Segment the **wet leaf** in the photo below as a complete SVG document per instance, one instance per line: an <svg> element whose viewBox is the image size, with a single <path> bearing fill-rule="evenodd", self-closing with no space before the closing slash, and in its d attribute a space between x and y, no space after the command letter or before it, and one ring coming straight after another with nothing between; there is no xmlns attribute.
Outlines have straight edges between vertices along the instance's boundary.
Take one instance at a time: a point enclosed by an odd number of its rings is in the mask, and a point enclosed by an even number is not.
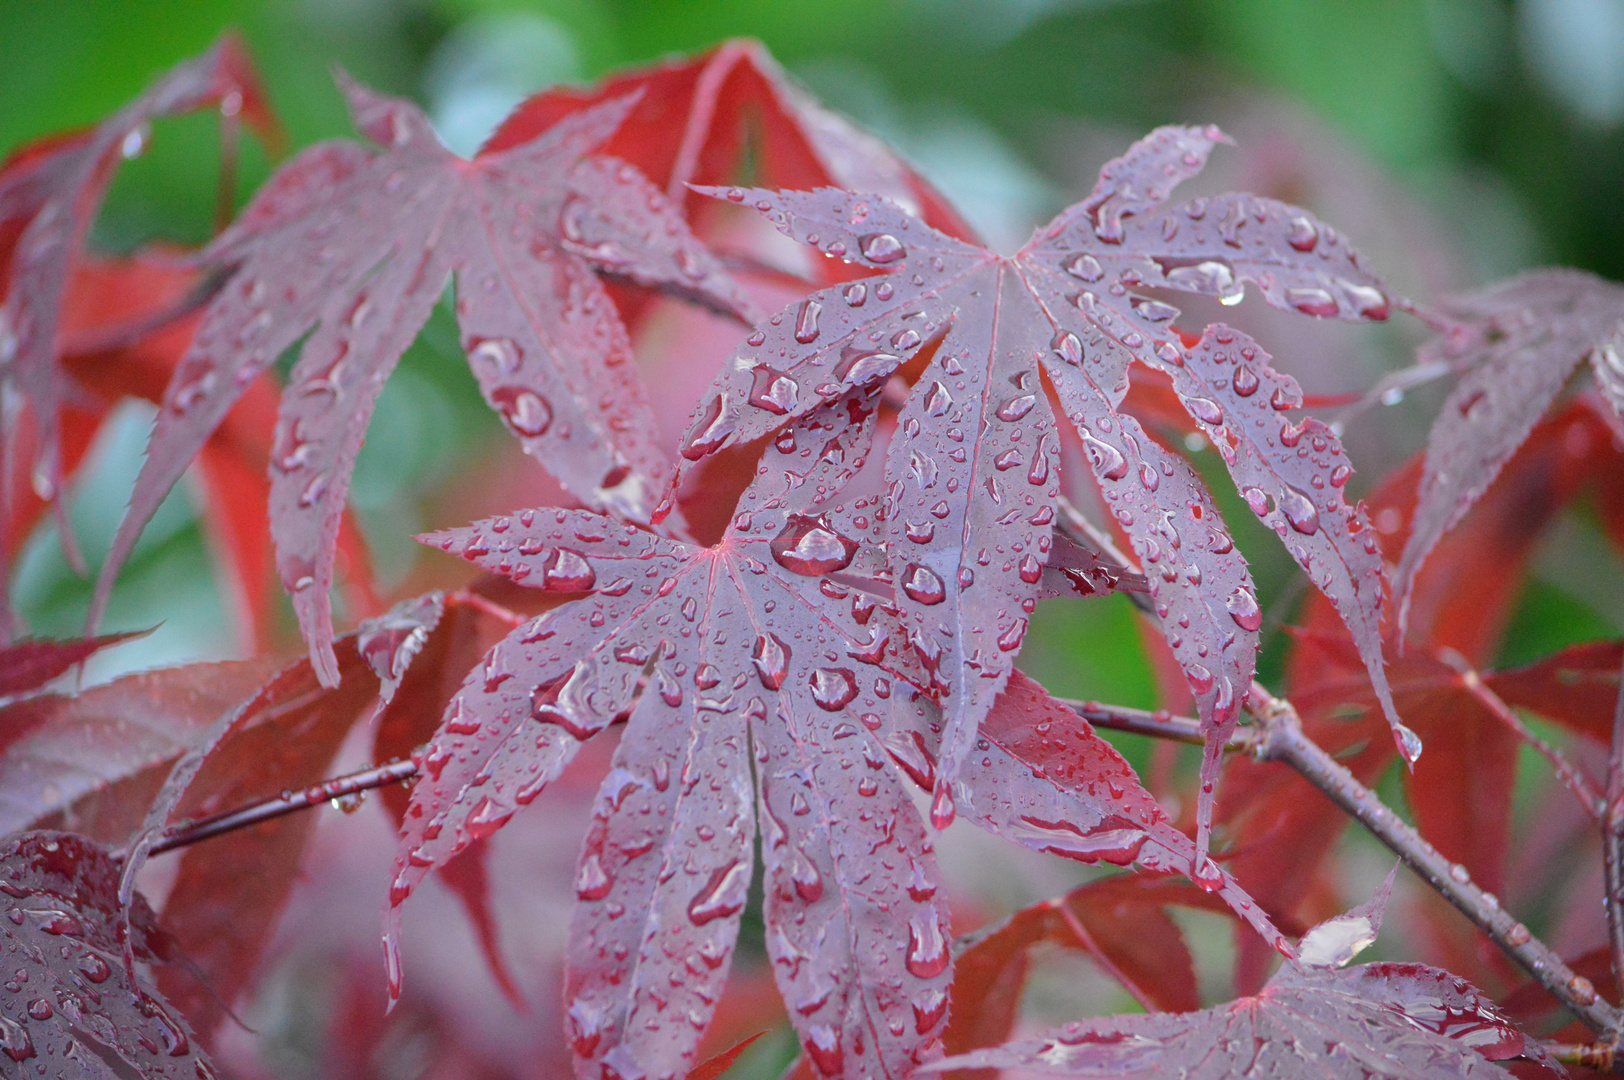
<svg viewBox="0 0 1624 1080"><path fill-rule="evenodd" d="M268 364L307 335L282 401L271 465L270 521L280 569L324 684L335 683L330 604L335 542L355 458L383 383L454 276L464 349L486 400L523 444L584 501L639 520L666 472L645 390L634 371L625 331L597 276L600 271L700 298L722 310L741 311L746 303L671 207L631 166L593 154L633 104L622 98L573 115L524 145L464 162L441 146L420 109L343 79L355 124L376 146L329 142L303 152L274 175L234 225L208 246L206 260L230 272L168 386L132 501L97 584L101 601L149 516L245 388Z"/></svg>
<svg viewBox="0 0 1624 1080"><path fill-rule="evenodd" d="M1554 401L1582 359L1589 359L1601 391L1617 414L1624 417L1624 339L1619 338L1624 312L1624 288L1574 269L1551 269L1527 273L1446 303L1445 310L1457 323L1421 351L1421 363L1442 361L1466 371L1445 402L1429 434L1426 461L1410 531L1394 580L1402 624L1406 621L1414 579L1442 535L1455 526L1490 485Z"/></svg>
<svg viewBox="0 0 1624 1080"><path fill-rule="evenodd" d="M424 775L412 792L391 888L391 938L399 906L429 871L496 830L564 769L581 744L624 715L628 723L598 798L579 865L566 986L567 1033L580 1067L659 1077L683 1076L715 1008L749 884L757 818L766 868L767 945L774 972L806 1051L825 1070L903 1070L934 1052L945 1015L950 961L931 843L903 788L894 748L876 736L902 666L912 662L880 594L882 561L867 543L874 507L866 498L838 508L832 501L863 459L878 395L862 392L805 417L777 444L719 546L701 549L582 511L535 510L433 535L428 541L540 589L591 595L526 622L484 656L460 688L437 735L420 755Z"/></svg>
<svg viewBox="0 0 1624 1080"><path fill-rule="evenodd" d="M708 194L762 211L785 235L877 275L820 291L761 324L716 380L684 441L679 473L718 449L763 437L852 387L879 385L927 344L941 339L908 396L887 459L887 548L899 606L948 716L934 811L939 825L952 819L951 781L963 769L979 723L1009 676L1053 540L1060 444L1049 388L1086 447L1093 470L1148 577L1156 608L1197 702L1211 744L1197 825L1200 851L1207 848L1218 756L1251 681L1261 617L1248 572L1198 480L1185 464L1149 440L1132 417L1119 412L1134 359L1185 380L1185 409L1214 428L1225 422L1217 369L1230 357L1186 346L1172 324L1178 310L1144 292L1167 287L1238 300L1249 281L1275 306L1352 320L1385 318L1391 301L1339 235L1297 208L1253 196L1229 195L1161 208L1172 185L1197 172L1220 135L1215 129L1162 128L1106 166L1090 198L1061 214L1016 255L1005 258L938 232L884 197L827 189L805 192L713 187ZM1333 435L1316 427L1304 448L1280 446L1274 420L1266 433L1235 423L1247 485L1266 473L1289 549L1338 601L1380 678L1380 566L1354 537L1364 521L1326 478L1346 461ZM1299 404L1263 359L1255 374L1272 377L1265 401L1278 411ZM1235 401L1258 389L1244 380Z"/></svg>
<svg viewBox="0 0 1624 1080"><path fill-rule="evenodd" d="M210 1080L217 1076L183 1016L157 992L143 968L169 954L170 948L144 899L137 895L129 909L128 929L122 924L119 894L119 864L100 848L70 833L32 832L9 836L0 847L0 954L9 990L0 1003L0 1072L56 1080ZM126 945L140 963L133 986L125 962Z"/></svg>
<svg viewBox="0 0 1624 1080"><path fill-rule="evenodd" d="M39 689L103 649L143 635L143 631L67 641L41 639L25 640L0 648L0 699L15 696Z"/></svg>

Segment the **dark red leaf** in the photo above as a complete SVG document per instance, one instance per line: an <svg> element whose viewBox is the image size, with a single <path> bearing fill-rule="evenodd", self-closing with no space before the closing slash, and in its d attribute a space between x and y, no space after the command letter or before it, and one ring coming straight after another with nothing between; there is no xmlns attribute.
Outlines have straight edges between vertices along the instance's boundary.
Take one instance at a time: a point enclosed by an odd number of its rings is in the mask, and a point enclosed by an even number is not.
<svg viewBox="0 0 1624 1080"><path fill-rule="evenodd" d="M1621 662L1624 658L1624 645L1617 641L1602 641L1570 646L1529 665L1485 675L1484 682L1508 704L1525 709L1605 744L1610 743L1619 690Z"/></svg>
<svg viewBox="0 0 1624 1080"><path fill-rule="evenodd" d="M73 696L43 695L15 703L0 712L0 835L43 825L70 829L111 845L127 843L173 764L215 721L249 698L282 665L275 660L204 663L131 675Z"/></svg>
<svg viewBox="0 0 1624 1080"><path fill-rule="evenodd" d="M1136 864L1148 870L1196 877L1197 849L1190 838L1175 828L1120 754L1073 711L1051 698L1043 688L1017 670L983 724L956 794L966 817L991 831L1032 849L1086 862L1104 861L1116 865ZM1205 884L1270 945L1288 956L1294 952L1266 915L1229 874L1208 859L1211 877ZM919 747L913 755L931 765L942 724L928 698L921 695L903 706L914 717L887 745L894 746L910 729Z"/></svg>
<svg viewBox="0 0 1624 1080"><path fill-rule="evenodd" d="M688 1075L687 1080L718 1080L747 1048L768 1032L762 1031L746 1039L727 1050L710 1058L696 1066Z"/></svg>
<svg viewBox="0 0 1624 1080"><path fill-rule="evenodd" d="M138 631L92 638L61 641L40 639L23 641L0 648L0 699L35 691L103 649L147 633Z"/></svg>
<svg viewBox="0 0 1624 1080"><path fill-rule="evenodd" d="M965 239L974 239L971 230L933 188L881 142L819 104L788 78L759 42L735 40L695 57L618 75L587 91L558 87L528 99L509 116L481 150L486 154L518 146L580 109L633 93L642 94L620 128L605 144L603 152L633 163L675 202L697 212L705 202L687 186L735 182L748 154L757 182L765 186L806 189L826 185L879 193L909 208L935 228ZM753 130L760 145L747 143Z"/></svg>
<svg viewBox="0 0 1624 1080"><path fill-rule="evenodd" d="M286 815L191 846L184 851L163 912L187 967L162 971L158 983L207 1038L229 1008L259 974L259 961L296 882L302 857L317 820L312 812ZM203 760L182 791L172 779L157 802L170 805L170 820L195 819L316 783L328 775L341 744L378 698L378 681L350 639L339 650L341 683L329 691L320 685L308 660L299 660L274 676L218 735L191 752Z"/></svg>
<svg viewBox="0 0 1624 1080"><path fill-rule="evenodd" d="M1582 272L1558 269L1531 272L1449 302L1445 311L1459 321L1447 334L1421 350L1422 363L1442 361L1467 370L1442 407L1430 433L1425 467L1410 533L1395 578L1401 626L1405 623L1414 579L1441 536L1456 525L1527 438L1582 359L1589 357L1601 388L1616 412L1624 416L1624 343L1618 339L1620 317L1624 315L1624 288Z"/></svg>
<svg viewBox="0 0 1624 1080"><path fill-rule="evenodd" d="M239 221L208 248L207 259L232 270L169 385L132 502L97 583L100 600L151 513L249 383L285 350L309 334L293 371L271 454L271 523L281 571L324 684L336 681L329 598L335 543L353 464L383 382L455 274L463 344L486 399L524 444L585 502L642 519L666 470L646 394L635 373L625 332L596 274L600 271L698 296L727 311L747 304L687 230L679 215L632 167L589 154L614 131L632 104L623 99L575 114L525 145L465 162L441 146L421 111L406 102L376 94L346 79L343 83L356 124L380 149L335 142L308 149L273 176Z"/></svg>
<svg viewBox="0 0 1624 1080"><path fill-rule="evenodd" d="M950 1055L1004 1042L1013 1028L1025 978L1028 950L1043 942L1089 954L1106 973L1121 982L1152 1011L1189 1012L1200 1008L1194 965L1181 930L1164 909L1172 903L1224 910L1215 897L1188 885L1136 874L1115 876L1080 887L1065 896L1023 909L985 934L972 934L972 943L956 956L951 1018L943 1044ZM982 1080L982 1074L963 1073L960 1080Z"/></svg>
<svg viewBox="0 0 1624 1080"><path fill-rule="evenodd" d="M63 344L60 323L65 294L87 234L121 158L138 154L148 139L151 121L215 105L226 116L244 116L255 129L275 143L281 135L266 105L252 65L236 36L226 35L202 55L179 63L135 99L95 128L15 155L0 173L0 222L24 223L6 269L7 292L0 313L0 365L6 390L18 393L30 406L40 431L33 467L37 487L53 498L63 479L59 439L59 417L70 387L58 363ZM0 432L0 439L10 442L10 432Z"/></svg>
<svg viewBox="0 0 1624 1080"><path fill-rule="evenodd" d="M137 894L128 908L128 928L123 922L119 892L119 864L102 849L71 833L31 832L9 837L0 848L0 903L9 917L0 921L0 955L10 991L0 1001L0 1073L51 1080L211 1080L216 1075L184 1017L159 995L141 968L133 985L124 959L127 948L143 966L168 955L169 947L144 899Z"/></svg>

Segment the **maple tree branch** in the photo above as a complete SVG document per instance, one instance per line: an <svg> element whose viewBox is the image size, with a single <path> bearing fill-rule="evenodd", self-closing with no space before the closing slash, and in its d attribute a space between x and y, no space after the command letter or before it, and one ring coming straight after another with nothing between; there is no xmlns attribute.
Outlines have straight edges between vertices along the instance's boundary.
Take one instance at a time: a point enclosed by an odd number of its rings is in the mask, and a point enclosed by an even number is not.
<svg viewBox="0 0 1624 1080"><path fill-rule="evenodd" d="M1477 926L1587 1026L1604 1036L1614 1037L1624 1025L1624 1014L1598 995L1590 981L1572 971L1560 956L1502 908L1497 898L1472 882L1465 868L1444 858L1435 848L1303 731L1298 715L1289 702L1271 697L1254 683L1251 699L1259 715L1261 735L1253 752L1256 760L1285 762L1391 849L1405 864Z"/></svg>
<svg viewBox="0 0 1624 1080"><path fill-rule="evenodd" d="M231 831L269 820L331 800L415 778L419 770L415 761L404 759L323 781L299 791L288 791L238 808L170 827L151 849L153 855L185 846Z"/></svg>
<svg viewBox="0 0 1624 1080"><path fill-rule="evenodd" d="M1615 979L1624 985L1624 690L1622 688L1615 705L1614 725L1607 780L1606 815L1603 822L1603 844L1606 894L1604 899Z"/></svg>
<svg viewBox="0 0 1624 1080"><path fill-rule="evenodd" d="M1095 701L1079 701L1057 698L1057 702L1071 709L1098 728L1139 734L1199 746L1204 745L1205 739L1198 720L1174 716L1165 710L1150 711L1110 705ZM1256 729L1238 729L1225 745L1227 751L1251 752L1256 739Z"/></svg>
<svg viewBox="0 0 1624 1080"><path fill-rule="evenodd" d="M1549 1055L1561 1064L1580 1066L1603 1073L1615 1073L1624 1062L1618 1055L1618 1046L1612 1040L1593 1043L1546 1043L1544 1048Z"/></svg>
<svg viewBox="0 0 1624 1080"><path fill-rule="evenodd" d="M1427 841L1304 732L1294 706L1254 683L1248 702L1259 724L1238 730L1225 749L1249 751L1257 761L1285 763L1379 839L1412 870L1466 916L1576 1016L1595 1031L1610 1038L1624 1029L1624 1014L1600 997L1589 980L1578 975L1551 949L1501 907L1498 899L1473 883L1463 866L1449 862ZM1198 720L1106 705L1096 702L1064 702L1095 726L1195 744L1203 741ZM1618 799L1620 832L1608 836L1624 838L1624 799ZM1614 859L1609 867L1624 867L1624 859Z"/></svg>

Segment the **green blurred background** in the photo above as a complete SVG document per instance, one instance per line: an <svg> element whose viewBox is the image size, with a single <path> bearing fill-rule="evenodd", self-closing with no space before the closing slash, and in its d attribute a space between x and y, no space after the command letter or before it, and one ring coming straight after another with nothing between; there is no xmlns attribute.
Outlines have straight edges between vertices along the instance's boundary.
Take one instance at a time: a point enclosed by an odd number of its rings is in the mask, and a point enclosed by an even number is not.
<svg viewBox="0 0 1624 1080"><path fill-rule="evenodd" d="M1624 279L1624 0L1325 0L1210 0L1184 3L1040 0L821 0L814 2L627 0L225 0L0 2L0 148L99 119L135 94L156 74L233 26L245 36L295 147L350 131L329 73L334 66L426 105L448 144L465 153L526 93L741 36L757 36L815 93L893 142L964 209L995 246L1015 247L1033 225L1086 192L1098 165L1154 124L1219 120L1260 153L1228 167L1231 182L1263 177L1346 231L1391 279L1425 299L1437 287L1466 288L1530 265L1560 261ZM442 312L407 356L377 412L353 490L386 586L406 580L417 556L409 535L427 524L419 495L456 476L503 435L477 398ZM121 581L109 624L164 626L105 662L120 668L231 653L230 621L200 564L208 555L183 491L167 503ZM94 235L98 246L118 251L155 238L196 243L209 235L215 184L214 120L195 116L161 125L145 156L124 168ZM1520 657L1619 627L1624 609L1616 562L1580 510L1541 555L1510 652ZM1023 661L1059 691L1148 705L1154 695L1125 604L1113 602L1046 606ZM1302 338L1262 337L1311 391L1360 389L1405 359L1419 337L1415 329L1333 328ZM75 522L93 565L104 548L132 478L148 419L133 409L76 492ZM87 589L66 567L48 528L32 542L17 571L17 599L36 632L71 634L79 628ZM1436 390L1349 429L1349 444L1366 484L1419 446ZM1299 594L1293 569L1262 531L1232 517L1277 624ZM250 145L238 198L245 198L270 166ZM1298 164L1268 158L1277 132ZM1281 634L1266 652L1265 675L1277 669Z"/></svg>

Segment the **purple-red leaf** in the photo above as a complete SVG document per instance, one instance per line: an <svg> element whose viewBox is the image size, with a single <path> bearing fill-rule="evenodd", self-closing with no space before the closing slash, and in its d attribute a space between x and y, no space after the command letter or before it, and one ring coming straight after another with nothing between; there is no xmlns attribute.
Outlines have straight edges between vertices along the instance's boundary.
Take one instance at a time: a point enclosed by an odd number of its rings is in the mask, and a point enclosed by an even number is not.
<svg viewBox="0 0 1624 1080"><path fill-rule="evenodd" d="M741 312L746 302L686 228L678 211L630 166L590 156L622 120L632 102L622 99L576 113L523 146L465 161L441 146L420 110L403 101L376 94L346 79L342 82L356 124L380 149L328 143L306 151L275 174L241 219L208 248L209 260L233 269L170 384L130 506L97 585L102 599L143 525L249 381L307 334L283 401L272 463L271 519L280 570L325 685L336 681L329 597L336 539L353 465L383 383L454 275L464 348L485 397L524 445L585 502L643 520L666 471L646 393L635 372L626 333L597 275L608 273L702 297L718 308Z"/></svg>
<svg viewBox="0 0 1624 1080"><path fill-rule="evenodd" d="M37 690L82 662L100 650L144 634L150 631L136 631L93 638L62 641L41 639L20 641L0 648L0 700Z"/></svg>
<svg viewBox="0 0 1624 1080"><path fill-rule="evenodd" d="M756 816L763 823L769 954L808 1053L834 1073L845 1067L898 1077L934 1052L944 1017L950 962L929 839L900 787L879 730L898 669L912 660L880 598L825 578L831 573L884 588L878 553L864 546L874 513L869 499L836 509L832 499L861 464L879 395L870 391L814 412L777 440L718 547L696 548L582 511L537 510L435 535L429 539L490 569L548 590L593 594L529 621L485 655L454 698L440 731L422 754L424 776L412 792L391 891L391 939L399 905L430 870L499 827L564 768L582 742L628 712L627 727L600 792L578 869L567 982L567 1030L580 1068L662 1077L682 1076L716 1004L750 879Z"/></svg>
<svg viewBox="0 0 1624 1080"><path fill-rule="evenodd" d="M1413 766L1421 741L1399 720L1384 668L1381 628L1385 576L1377 535L1362 503L1348 504L1342 493L1354 470L1336 434L1318 419L1291 417L1303 400L1296 380L1273 369L1269 356L1245 335L1221 325L1209 327L1197 345L1186 352L1180 365L1164 365L1185 406L1218 451L1249 507L1277 534L1320 592L1333 604L1353 638L1401 752ZM1256 627L1262 617L1251 594L1230 594L1235 622Z"/></svg>
<svg viewBox="0 0 1624 1080"><path fill-rule="evenodd" d="M1260 617L1249 577L1194 474L1146 439L1133 420L1119 414L1131 360L1183 374L1190 354L1171 324L1178 310L1141 292L1159 286L1238 299L1252 281L1270 303L1321 317L1385 318L1390 304L1382 287L1334 232L1295 207L1249 196L1227 195L1166 210L1159 206L1175 183L1197 172L1220 135L1215 129L1163 128L1107 166L1091 199L1064 212L1013 257L1003 257L943 235L882 197L825 189L809 193L707 188L716 197L757 207L785 234L822 252L882 274L818 292L762 324L719 375L681 447L686 462L768 434L854 386L879 385L927 342L942 338L907 399L887 458L886 544L898 602L946 717L932 818L939 826L953 820L952 781L963 768L978 725L1008 678L1050 551L1056 509L1059 438L1049 387L1078 433L1157 594L1157 605L1211 737L1198 825L1198 850L1206 852L1219 750L1251 681ZM1294 448L1264 455L1259 436L1260 457L1305 537L1316 532L1314 504L1286 480L1311 486ZM1359 596L1322 571L1313 578L1364 624L1371 591L1380 605L1379 563L1375 589L1359 576ZM1294 546L1311 570L1352 559ZM1189 400L1199 417L1221 424L1220 406L1203 395ZM1343 506L1334 484L1325 498L1327 515Z"/></svg>
<svg viewBox="0 0 1624 1080"><path fill-rule="evenodd" d="M1624 339L1620 338L1624 309L1624 288L1580 271L1556 269L1530 272L1452 301L1444 310L1458 321L1451 331L1422 349L1421 362L1443 362L1468 370L1446 400L1429 434L1426 462L1408 539L1395 576L1395 593L1400 602L1400 626L1406 623L1413 580L1439 539L1463 517L1522 444L1583 359L1589 357L1601 389L1617 413L1624 417Z"/></svg>
<svg viewBox="0 0 1624 1080"><path fill-rule="evenodd" d="M168 956L170 949L143 897L135 895L124 924L119 897L119 864L102 849L71 833L32 832L10 837L0 848L0 905L9 917L0 920L0 960L11 990L0 999L0 1074L56 1080L211 1080L216 1075L183 1016L157 993L143 969L137 969L133 986L124 958L127 949L144 965Z"/></svg>

